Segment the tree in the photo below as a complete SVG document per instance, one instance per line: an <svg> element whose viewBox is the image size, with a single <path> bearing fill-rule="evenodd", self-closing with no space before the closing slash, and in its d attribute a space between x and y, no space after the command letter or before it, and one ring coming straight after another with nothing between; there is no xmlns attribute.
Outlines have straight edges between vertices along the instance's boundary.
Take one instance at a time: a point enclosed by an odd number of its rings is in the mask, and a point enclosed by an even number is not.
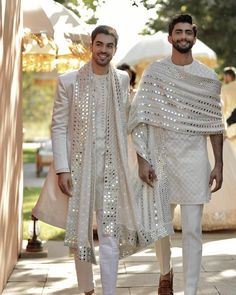
<svg viewBox="0 0 236 295"><path fill-rule="evenodd" d="M95 24L97 23L97 19L95 16L96 8L106 1L104 0L95 0L97 1L91 0L54 0L64 5L66 7L70 9L76 13L79 17L82 17L87 24Z"/></svg>
<svg viewBox="0 0 236 295"><path fill-rule="evenodd" d="M156 17L152 19L146 24L145 33L153 33L160 30L167 31L168 23L172 16L178 13L188 13L192 15L198 27L198 37L211 48L215 51L218 57L220 67L229 66L236 66L236 21L235 23L236 15L236 0L230 0L225 1L219 0L181 0L177 1L169 0L158 0L154 1L146 0L142 0L144 6L149 9L156 9Z"/></svg>

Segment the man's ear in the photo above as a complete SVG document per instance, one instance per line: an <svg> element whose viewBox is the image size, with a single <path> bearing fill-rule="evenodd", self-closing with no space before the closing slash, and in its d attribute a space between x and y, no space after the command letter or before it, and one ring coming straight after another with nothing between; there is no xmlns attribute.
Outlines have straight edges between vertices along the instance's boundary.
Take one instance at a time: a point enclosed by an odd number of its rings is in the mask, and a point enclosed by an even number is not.
<svg viewBox="0 0 236 295"><path fill-rule="evenodd" d="M113 55L114 56L117 50L117 47L115 47Z"/></svg>
<svg viewBox="0 0 236 295"><path fill-rule="evenodd" d="M172 38L169 34L168 36L168 41L171 45L172 43Z"/></svg>

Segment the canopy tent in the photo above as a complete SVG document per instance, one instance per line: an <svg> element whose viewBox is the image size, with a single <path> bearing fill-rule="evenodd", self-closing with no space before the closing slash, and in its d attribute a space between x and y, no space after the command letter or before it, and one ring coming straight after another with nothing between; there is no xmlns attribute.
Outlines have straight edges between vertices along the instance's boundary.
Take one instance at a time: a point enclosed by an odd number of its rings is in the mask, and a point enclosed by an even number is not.
<svg viewBox="0 0 236 295"><path fill-rule="evenodd" d="M90 36L87 30L87 26L71 11L60 4L52 0L23 0L23 22L24 30L22 47L23 63L23 71L51 71L56 68L60 73L66 70L80 67L82 63L86 62L90 56L89 43L90 45Z"/></svg>

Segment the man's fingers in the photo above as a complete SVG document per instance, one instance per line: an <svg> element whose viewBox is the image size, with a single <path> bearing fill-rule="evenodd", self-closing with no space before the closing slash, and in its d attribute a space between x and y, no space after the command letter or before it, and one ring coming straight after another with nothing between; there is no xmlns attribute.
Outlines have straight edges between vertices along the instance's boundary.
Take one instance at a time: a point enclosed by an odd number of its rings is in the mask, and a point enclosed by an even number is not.
<svg viewBox="0 0 236 295"><path fill-rule="evenodd" d="M211 187L213 183L213 179L214 178L210 177L209 182L209 187Z"/></svg>
<svg viewBox="0 0 236 295"><path fill-rule="evenodd" d="M149 179L147 175L140 175L141 180L147 183L149 182Z"/></svg>
<svg viewBox="0 0 236 295"><path fill-rule="evenodd" d="M156 180L157 178L156 173L155 175L155 170L153 169L151 169L149 173L149 178L152 182Z"/></svg>
<svg viewBox="0 0 236 295"><path fill-rule="evenodd" d="M142 161L140 157L139 162L139 176L141 179L143 181L152 187L154 182L157 178L155 171L149 163L145 160Z"/></svg>
<svg viewBox="0 0 236 295"><path fill-rule="evenodd" d="M71 196L71 191L69 187L63 184L60 184L59 186L62 192L67 195L70 196Z"/></svg>
<svg viewBox="0 0 236 295"><path fill-rule="evenodd" d="M148 172L150 173L144 174L139 175L142 181L143 181L149 185L149 186L153 187L153 183L157 178L155 173L151 172Z"/></svg>
<svg viewBox="0 0 236 295"><path fill-rule="evenodd" d="M221 188L222 184L222 180L215 179L215 184L214 188L210 191L213 193L217 191Z"/></svg>
<svg viewBox="0 0 236 295"><path fill-rule="evenodd" d="M216 174L212 173L210 176L209 183L209 187L212 187L213 185L215 186L211 189L211 193L213 193L220 189L222 185L223 180L221 176L221 175Z"/></svg>
<svg viewBox="0 0 236 295"><path fill-rule="evenodd" d="M60 188L63 193L70 197L72 195L71 191L72 187L72 182L71 175L68 173L62 173L58 175L58 184Z"/></svg>

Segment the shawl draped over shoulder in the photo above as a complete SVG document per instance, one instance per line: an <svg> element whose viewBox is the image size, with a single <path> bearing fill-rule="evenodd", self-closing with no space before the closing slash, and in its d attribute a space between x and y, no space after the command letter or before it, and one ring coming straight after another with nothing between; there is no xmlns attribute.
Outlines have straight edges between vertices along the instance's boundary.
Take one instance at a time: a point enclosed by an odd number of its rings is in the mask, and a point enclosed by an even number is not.
<svg viewBox="0 0 236 295"><path fill-rule="evenodd" d="M164 60L151 64L145 72L141 80L140 85L131 107L129 122L129 131L131 132L138 124L143 123L177 132L189 134L203 134L207 135L212 134L223 133L223 126L220 99L220 93L221 85L218 80L196 76L186 72L180 68L176 67Z"/></svg>
<svg viewBox="0 0 236 295"><path fill-rule="evenodd" d="M127 150L127 135L126 112L121 83L117 71L111 66L109 70L109 98L107 102L106 129L106 140L104 182L103 209L103 233L110 236L117 237L119 243L120 257L121 258L134 253L155 241L173 232L170 216L170 213L163 217L163 213L158 214L155 205L151 206L140 203L134 193L128 165ZM65 244L73 249L81 260L88 261L96 263L93 246L92 227L93 221L92 221L94 206L94 180L95 150L92 143L96 142L95 124L96 104L93 92L93 85L91 64L89 63L78 71L78 73L74 89L74 95L72 105L72 141L71 154L72 196L69 200L68 213L66 231ZM168 206L165 212L168 212Z"/></svg>

